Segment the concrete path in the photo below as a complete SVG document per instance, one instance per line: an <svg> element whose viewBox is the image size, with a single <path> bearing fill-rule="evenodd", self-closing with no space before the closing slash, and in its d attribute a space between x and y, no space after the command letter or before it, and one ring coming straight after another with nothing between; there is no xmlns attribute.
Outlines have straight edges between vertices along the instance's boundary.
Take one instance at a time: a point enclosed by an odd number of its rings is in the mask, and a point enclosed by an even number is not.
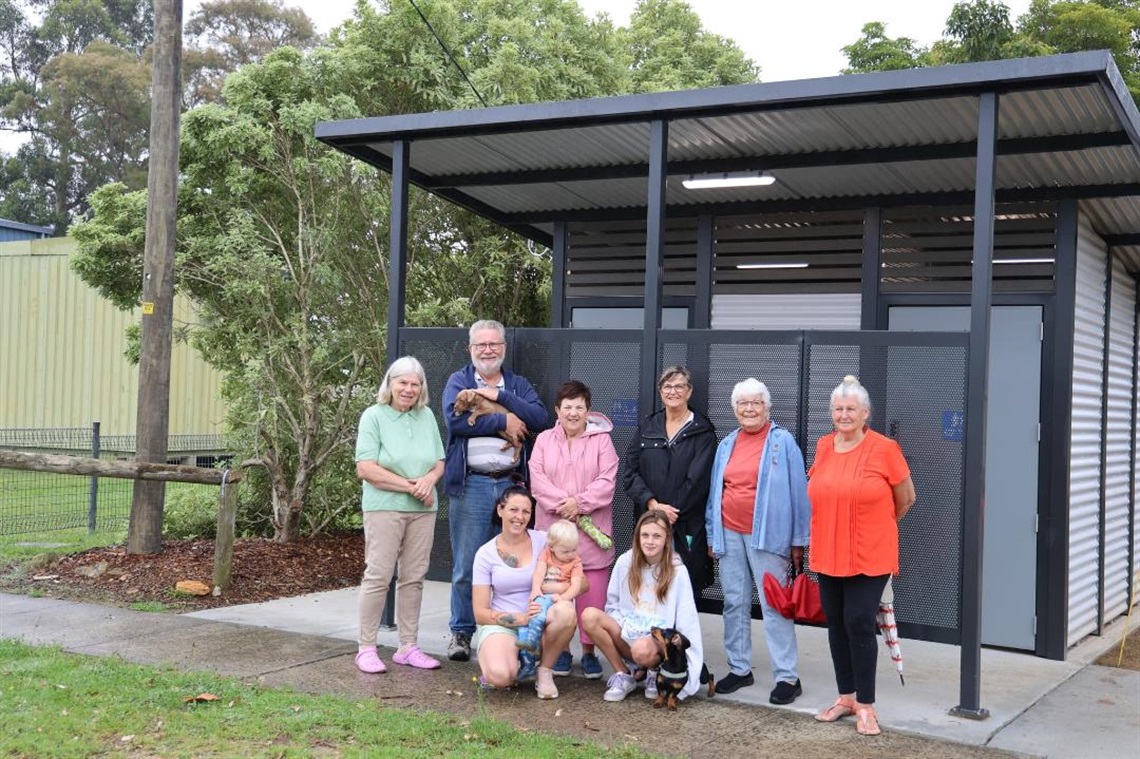
<svg viewBox="0 0 1140 759"><path fill-rule="evenodd" d="M981 722L949 717L948 710L958 702L958 647L903 640L907 685L902 687L888 657L880 656L877 712L891 740L895 757L919 751L925 755L968 756L995 749L1049 757L1140 757L1140 673L1087 665L1120 637L1122 626L1076 649L1065 663L1001 651L982 651L982 704L992 716ZM356 591L349 589L264 603L207 610L184 615L150 614L108 607L0 594L0 636L61 645L67 650L94 655L116 655L141 663L169 663L188 670L200 669L318 692L369 695L380 690L350 665L355 648ZM769 721L765 741L779 723L790 744L808 750L811 741L840 743L795 753L827 756L830 749L854 756L844 743L855 736L806 718L835 697L824 630L799 628L800 668L805 694L791 707L772 707L766 702L770 686L761 622L753 625L755 686L701 705L705 733L716 729L717 718L732 723ZM441 655L447 646L448 584L427 582L419 643L425 651ZM563 693L558 712L581 703L587 729L615 711L600 701L601 685L576 676L557 680ZM710 668L719 675L725 674L720 616L701 615ZM739 736L692 734L692 721L678 736L678 752L699 754L717 739L727 740L735 756L764 754L739 753ZM397 667L406 674L407 689L391 694L392 679L385 681L383 697L414 699L424 673ZM452 671L456 683L468 683L476 667L448 663L441 672ZM906 738L956 742L945 751L937 744L905 743ZM495 707L495 715L509 720L512 700ZM381 646L395 647L395 632L381 632ZM666 746L646 749L674 754ZM662 723L672 729L681 721Z"/></svg>

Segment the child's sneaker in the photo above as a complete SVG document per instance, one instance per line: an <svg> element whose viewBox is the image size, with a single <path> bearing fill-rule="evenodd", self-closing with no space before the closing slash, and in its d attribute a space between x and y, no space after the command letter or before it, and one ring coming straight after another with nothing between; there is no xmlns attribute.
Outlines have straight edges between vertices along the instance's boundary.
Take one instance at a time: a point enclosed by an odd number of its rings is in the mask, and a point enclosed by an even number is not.
<svg viewBox="0 0 1140 759"><path fill-rule="evenodd" d="M537 662L535 656L531 653L524 650L519 650L519 667L515 682L522 683L527 683L535 681L537 673Z"/></svg>
<svg viewBox="0 0 1140 759"><path fill-rule="evenodd" d="M637 681L633 676L627 673L615 672L610 678L607 683L608 687L603 696L604 700L608 702L619 702L624 700L627 695L637 687Z"/></svg>
<svg viewBox="0 0 1140 759"><path fill-rule="evenodd" d="M658 695L657 682L656 684L657 670L655 669L648 669L646 674L644 695L648 699L656 699Z"/></svg>

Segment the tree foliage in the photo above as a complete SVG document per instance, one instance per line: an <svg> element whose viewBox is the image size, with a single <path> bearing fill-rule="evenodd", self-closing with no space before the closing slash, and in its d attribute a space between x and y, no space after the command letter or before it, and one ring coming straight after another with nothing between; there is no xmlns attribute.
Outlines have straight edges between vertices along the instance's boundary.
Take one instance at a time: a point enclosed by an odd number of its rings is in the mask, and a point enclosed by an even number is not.
<svg viewBox="0 0 1140 759"><path fill-rule="evenodd" d="M140 188L145 182L146 131L149 123L149 67L143 56L151 38L151 3L139 0L29 0L25 6L11 0L0 0L0 129L22 133L27 139L15 155L3 157L3 175L14 179L0 198L0 216L10 216L32 223L54 226L58 234L87 208L87 195L105 182L116 181Z"/></svg>
<svg viewBox="0 0 1140 759"><path fill-rule="evenodd" d="M917 68L930 65L929 51L915 43L913 39L904 37L890 38L886 36L886 25L881 22L869 22L862 27L862 36L855 42L841 49L848 58L848 68L842 70L844 74Z"/></svg>
<svg viewBox="0 0 1140 759"><path fill-rule="evenodd" d="M183 120L176 286L198 305L197 323L187 328L204 357L223 372L229 431L238 454L262 463L275 538L287 542L302 530L315 530L357 507L350 442L360 410L370 402L385 360L390 178L314 140L314 124L324 120L479 106L480 100L409 3L358 4L354 17L332 32L327 43L305 51L285 46L227 76L219 101L192 109ZM427 0L417 3L483 98L492 105L632 92L650 82L634 71L624 38L606 18L587 20L574 0ZM548 315L550 258L548 250L415 188L410 194L407 296L410 325L461 325L483 316L519 326L545 324ZM129 308L139 297L145 193L117 183L94 194L90 218L72 228L80 249L72 264L82 277L119 305ZM710 76L716 39L692 28L692 14L681 2L645 0L640 7L665 8L685 29L672 36L664 21L654 22L664 45L658 51L646 35L642 47L656 82L684 85L686 76ZM716 72L718 84L754 80L756 71L748 62ZM678 57L679 73L667 68L672 39L693 42L698 54ZM723 57L741 58L733 46Z"/></svg>
<svg viewBox="0 0 1140 759"><path fill-rule="evenodd" d="M308 49L318 42L319 38L312 21L300 8L285 6L282 0L206 0L192 13L185 26L185 46L183 63L186 82L186 104L192 106L219 100L225 76L246 65L260 60L274 50L286 46Z"/></svg>
<svg viewBox="0 0 1140 759"><path fill-rule="evenodd" d="M998 0L964 0L953 7L947 20L944 36L926 50L907 38L888 39L883 22L874 22L864 25L860 39L842 49L850 63L843 73L857 73L936 65L1036 56L1101 49L1110 51L1135 100L1140 104L1140 3L1135 0L1033 0L1028 11L1013 23L1008 6Z"/></svg>

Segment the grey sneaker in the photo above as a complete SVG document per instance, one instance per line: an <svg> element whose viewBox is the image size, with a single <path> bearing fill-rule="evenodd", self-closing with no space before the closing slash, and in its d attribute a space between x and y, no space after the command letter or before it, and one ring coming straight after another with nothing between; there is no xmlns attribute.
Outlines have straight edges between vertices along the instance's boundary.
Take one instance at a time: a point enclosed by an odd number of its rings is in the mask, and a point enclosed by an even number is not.
<svg viewBox="0 0 1140 759"><path fill-rule="evenodd" d="M454 632L448 646L447 653L449 659L453 661L468 661L470 658L470 650L471 638L470 634L462 632Z"/></svg>
<svg viewBox="0 0 1140 759"><path fill-rule="evenodd" d="M635 677L627 673L615 672L609 679L607 683L608 687L603 696L604 700L608 702L620 702L638 686Z"/></svg>

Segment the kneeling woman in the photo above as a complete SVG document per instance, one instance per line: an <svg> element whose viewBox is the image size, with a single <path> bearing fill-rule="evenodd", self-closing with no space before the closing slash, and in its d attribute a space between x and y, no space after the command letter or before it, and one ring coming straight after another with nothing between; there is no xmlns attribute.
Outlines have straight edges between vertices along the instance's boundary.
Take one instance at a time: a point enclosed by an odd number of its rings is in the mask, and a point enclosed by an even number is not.
<svg viewBox="0 0 1140 759"><path fill-rule="evenodd" d="M635 526L633 547L617 559L609 582L605 611L594 608L584 609L582 617L583 628L614 669L604 696L605 701L621 701L636 688L638 670L653 670L662 662L659 650L650 633L652 627L675 628L689 639L691 647L686 651L688 678L680 698L685 698L697 692L703 663L703 643L688 572L674 552L669 519L663 511L649 510L642 514ZM651 671L646 676L646 698L656 698L655 674Z"/></svg>
<svg viewBox="0 0 1140 759"><path fill-rule="evenodd" d="M534 499L524 487L515 486L506 490L496 506L495 517L502 525L502 532L476 552L473 569L472 598L477 630L472 642L485 683L491 687L504 688L513 685L518 674L519 660L516 643L519 632L542 608L530 598L532 580L538 558L546 544L546 533L528 529L534 509ZM537 671L536 690L540 699L557 698L558 692L553 681L552 668L561 651L567 646L575 630L575 608L571 601L558 601L548 609L542 640L540 664Z"/></svg>

